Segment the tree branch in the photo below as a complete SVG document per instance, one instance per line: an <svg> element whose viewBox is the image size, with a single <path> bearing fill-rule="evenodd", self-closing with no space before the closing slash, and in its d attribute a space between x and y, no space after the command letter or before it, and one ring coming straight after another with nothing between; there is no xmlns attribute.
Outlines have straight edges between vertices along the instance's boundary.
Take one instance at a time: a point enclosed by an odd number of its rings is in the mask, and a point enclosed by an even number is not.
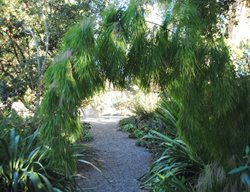
<svg viewBox="0 0 250 192"><path fill-rule="evenodd" d="M44 58L41 71L41 77L42 75L41 79L43 78L43 74L44 74L45 67L47 60L48 53L49 43L49 35L48 28L48 24L46 20L46 18L43 10L42 13L42 17L44 22L45 32L46 37L45 38L45 44L46 46Z"/></svg>

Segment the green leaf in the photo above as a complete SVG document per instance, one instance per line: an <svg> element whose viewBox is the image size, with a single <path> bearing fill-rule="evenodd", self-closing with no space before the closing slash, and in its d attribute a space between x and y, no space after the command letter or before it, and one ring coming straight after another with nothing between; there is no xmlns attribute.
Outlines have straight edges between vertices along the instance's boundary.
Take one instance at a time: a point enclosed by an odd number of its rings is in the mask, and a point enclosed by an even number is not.
<svg viewBox="0 0 250 192"><path fill-rule="evenodd" d="M19 176L18 172L14 172L13 181L14 192L17 192L18 190L18 176Z"/></svg>
<svg viewBox="0 0 250 192"><path fill-rule="evenodd" d="M43 174L39 173L38 174L42 179L46 185L48 192L54 191L53 190L53 189L52 185L49 181Z"/></svg>
<svg viewBox="0 0 250 192"><path fill-rule="evenodd" d="M235 174L240 173L249 169L247 165L243 166L241 166L237 168L235 168L228 172L229 175L231 175Z"/></svg>
<svg viewBox="0 0 250 192"><path fill-rule="evenodd" d="M248 188L250 188L250 179L249 174L245 173L242 173L241 178L242 183Z"/></svg>
<svg viewBox="0 0 250 192"><path fill-rule="evenodd" d="M38 192L41 188L42 184L40 179L37 173L33 172L27 172L27 175L31 182L33 187L34 187L35 191Z"/></svg>
<svg viewBox="0 0 250 192"><path fill-rule="evenodd" d="M249 145L248 147L247 145L245 149L245 154L248 155L249 155L250 149Z"/></svg>
<svg viewBox="0 0 250 192"><path fill-rule="evenodd" d="M97 167L93 164L88 161L80 159L79 161L78 159L79 162L90 165L91 166L101 173L103 172Z"/></svg>

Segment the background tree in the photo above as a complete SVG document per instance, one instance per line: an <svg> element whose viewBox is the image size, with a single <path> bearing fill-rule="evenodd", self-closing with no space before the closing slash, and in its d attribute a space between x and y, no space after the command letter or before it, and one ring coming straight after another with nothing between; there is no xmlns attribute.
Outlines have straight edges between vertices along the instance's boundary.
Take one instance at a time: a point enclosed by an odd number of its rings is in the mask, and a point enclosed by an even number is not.
<svg viewBox="0 0 250 192"><path fill-rule="evenodd" d="M0 97L2 101L13 101L18 99L23 101L25 104L24 98L25 92L29 89L31 93L36 94L37 103L39 103L40 98L43 88L42 84L43 74L45 70L54 57L63 35L68 28L73 24L79 21L84 14L90 15L93 14L97 14L103 9L104 5L97 1L74 1L73 3L62 1L55 1L51 0L46 2L40 1L23 1L14 0L10 1L2 1L0 8L2 14L0 18L0 39L1 43L0 52L1 59L0 60L1 77L0 88Z"/></svg>

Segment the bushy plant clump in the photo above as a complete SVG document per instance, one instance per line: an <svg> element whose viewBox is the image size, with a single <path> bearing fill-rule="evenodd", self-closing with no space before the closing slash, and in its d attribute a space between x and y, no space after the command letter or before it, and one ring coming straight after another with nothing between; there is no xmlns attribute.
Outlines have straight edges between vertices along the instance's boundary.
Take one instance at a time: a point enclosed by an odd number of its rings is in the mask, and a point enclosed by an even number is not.
<svg viewBox="0 0 250 192"><path fill-rule="evenodd" d="M7 135L12 128L17 128L16 131L19 135L24 136L26 136L32 133L36 130L38 123L38 121L35 122L33 117L28 117L24 118L18 115L15 110L11 110L7 108L2 108L4 109L0 110L0 136L2 136L3 137L6 133Z"/></svg>
<svg viewBox="0 0 250 192"><path fill-rule="evenodd" d="M138 131L142 132L137 143L138 143L145 147L149 148L152 153L154 154L155 160L151 167L150 171L141 178L144 187L156 192L175 191L195 191L195 189L199 175L204 166L203 162L194 152L191 147L184 142L178 135L177 130L177 126L179 107L178 103L166 94L162 95L160 104L154 113L149 113L145 116L145 112L140 113L136 116L124 119L119 122L121 129L135 135ZM139 126L142 121L145 128L143 129Z"/></svg>
<svg viewBox="0 0 250 192"><path fill-rule="evenodd" d="M136 145L137 143L137 145L146 147L152 150L157 145L156 143L154 144L146 141L143 137L152 130L157 130L162 131L164 126L160 119L156 118L155 114L153 113L148 113L142 112L144 113L137 116L134 116L123 119L119 121L119 126L122 131L129 133L129 137L132 138L137 139Z"/></svg>
<svg viewBox="0 0 250 192"><path fill-rule="evenodd" d="M82 136L79 140L83 142L88 142L93 140L93 136L90 131L91 127L91 124L89 123L84 122L81 124L82 128L82 132L83 130Z"/></svg>
<svg viewBox="0 0 250 192"><path fill-rule="evenodd" d="M212 161L208 163L204 162L201 155L197 154L193 148L182 140L178 133L177 123L179 118L180 104L168 95L169 94L163 93L161 99L159 106L154 113L154 118L161 122L163 126L160 128L156 126L148 128L147 131L142 131L142 135L139 140L146 147L150 148L154 155L155 160L151 167L150 171L141 178L144 187L148 188L152 191L162 192L169 191L189 191L208 192L213 191L218 192L225 191L244 191L249 189L249 151L249 147L246 148L244 158L244 162L238 160L240 158L231 158L227 167L223 166L220 162ZM140 130L137 123L141 116L140 115L121 120L119 124L122 129L132 134L136 133L136 130ZM148 121L153 121L153 119L146 115Z"/></svg>
<svg viewBox="0 0 250 192"><path fill-rule="evenodd" d="M132 83L138 83L141 88L148 90L153 87L158 87L163 91L168 90L172 98L179 104L178 119L174 115L166 121L171 121L175 119L177 138L181 138L204 162L209 163L215 160L225 168L229 166L228 162L234 156L239 157L242 153L242 149L249 144L250 136L250 93L250 83L248 74L238 76L230 59L230 51L225 42L225 33L221 30L224 25L224 18L228 18L229 11L235 1L212 0L206 1L201 0L173 1L152 1L163 8L162 23L150 29L145 14L145 6L148 1L139 1L131 0L129 5L124 8L112 6L106 9L102 15L101 22L95 27L92 18L85 18L80 24L76 25L66 34L62 44L60 55L48 70L45 80L47 89L41 107L40 115L42 120L41 133L44 142L50 146L51 150L49 154L51 159L50 164L59 167L67 173L73 173L76 167L75 161L72 157L72 151L70 147L72 140L81 136L78 108L83 100L91 97L97 92L103 89L106 81L112 82L115 87L123 88ZM135 134L141 137L141 132ZM175 137L173 131L171 137Z"/></svg>
<svg viewBox="0 0 250 192"><path fill-rule="evenodd" d="M151 131L145 138L152 141L157 141L162 151L152 165L150 171L142 177L143 184L146 188L150 188L152 192L153 191L157 192L174 191L183 191L188 192L195 191L195 187L200 173L204 166L203 162L201 160L185 142L177 137L172 139L170 136L160 133L156 131Z"/></svg>
<svg viewBox="0 0 250 192"><path fill-rule="evenodd" d="M49 160L48 155L50 150L49 146L41 143L38 127L39 121L38 117L32 117L24 118L20 116L13 110L6 108L2 108L0 115L0 143L1 141L0 150L0 191L12 191L16 192L21 191L42 191L46 192L53 191L76 191L78 187L76 180L81 177L80 174L76 175L76 174L67 175L57 167L49 166ZM70 146L73 152L73 154L79 163L77 165L86 164L96 168L93 164L85 160L86 156L81 153L85 153L86 147L79 142L92 140L92 135L88 132L91 127L90 123L81 123L83 135L81 139L76 141Z"/></svg>
<svg viewBox="0 0 250 192"><path fill-rule="evenodd" d="M46 192L59 191L71 191L77 188L74 182L74 177L66 177L55 168L49 167L48 164L47 154L49 149L45 146L39 145L37 137L39 132L36 132L27 137L22 137L17 134L15 129L11 129L8 135L0 138L1 143L0 148L1 155L0 156L0 191L12 191L16 192L21 191L34 191L38 192L42 191Z"/></svg>

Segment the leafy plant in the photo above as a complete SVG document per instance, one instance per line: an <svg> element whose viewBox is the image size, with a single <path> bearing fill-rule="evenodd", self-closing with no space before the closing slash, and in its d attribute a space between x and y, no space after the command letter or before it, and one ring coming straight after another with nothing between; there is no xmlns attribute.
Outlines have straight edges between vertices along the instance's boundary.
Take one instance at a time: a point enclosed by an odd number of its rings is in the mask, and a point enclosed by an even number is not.
<svg viewBox="0 0 250 192"><path fill-rule="evenodd" d="M179 106L177 102L172 98L165 93L164 92L161 96L161 99L159 107L156 109L155 113L157 118L159 118L163 123L165 125L163 130L162 131L170 137L175 138L177 135L177 122L178 118Z"/></svg>
<svg viewBox="0 0 250 192"><path fill-rule="evenodd" d="M131 0L129 5L124 8L111 7L104 12L100 22L93 22L91 18L86 18L80 23L74 26L66 33L59 56L47 71L45 81L47 90L43 98L40 114L42 118L41 133L42 141L50 147L50 165L60 166L62 170L68 173L74 172L76 167L70 149L71 137L79 137L80 129L78 108L83 100L90 98L99 91L103 89L106 81L112 82L115 87L125 88L127 84L135 82L144 89L148 90L154 86L159 87L163 90L168 89L173 97L180 103L177 122L179 135L203 160L208 162L214 159L221 161L226 161L233 155L238 155L239 151L248 143L250 138L249 97L249 76L237 77L230 58L230 51L225 42L221 28L224 24L221 18L227 18L234 1L195 0L185 1L177 0L172 2L171 8L165 1L155 1L151 3L163 2L167 6L163 6L162 24L151 27L147 26L145 4L148 2ZM144 109L140 108L137 110L144 115Z"/></svg>
<svg viewBox="0 0 250 192"><path fill-rule="evenodd" d="M119 127L121 128L126 125L129 124L134 124L135 126L136 122L136 117L134 116L126 118L120 120L119 123Z"/></svg>
<svg viewBox="0 0 250 192"><path fill-rule="evenodd" d="M148 187L154 191L186 191L190 192L194 190L194 186L200 172L204 165L202 161L193 153L192 149L179 138L172 138L166 135L164 135L156 131L151 131L145 138L152 140L157 140L160 144L159 148L165 149L162 154L153 164L151 168L149 173L145 175L142 179L145 186Z"/></svg>
<svg viewBox="0 0 250 192"><path fill-rule="evenodd" d="M22 136L26 136L30 134L35 131L37 122L34 121L33 117L28 117L24 118L18 115L15 110L11 110L6 107L1 111L0 109L0 137L6 136L4 135L8 133L14 126L16 129L17 134L21 135Z"/></svg>
<svg viewBox="0 0 250 192"><path fill-rule="evenodd" d="M250 149L248 145L245 149L245 153L243 157L244 163L245 161L244 165L241 166L233 169L227 174L231 175L239 175L240 177L240 179L242 183L245 187L245 189L250 189Z"/></svg>
<svg viewBox="0 0 250 192"><path fill-rule="evenodd" d="M48 177L45 166L41 163L46 155L46 149L42 147L34 147L34 144L37 133L34 134L27 138L22 141L19 135L16 135L15 129L12 129L10 133L10 140L5 139L1 138L1 154L0 177L1 177L0 186L1 190L6 191L53 191L57 189L53 187Z"/></svg>
<svg viewBox="0 0 250 192"><path fill-rule="evenodd" d="M201 172L201 173L197 181L197 183L196 188L197 192L212 192L210 191L217 192L229 192L242 191L241 189L242 187L237 177L228 177L226 170L223 166L216 162L212 162L214 163L207 164Z"/></svg>
<svg viewBox="0 0 250 192"><path fill-rule="evenodd" d="M143 146L145 146L146 142L141 140L144 137L143 136L147 134L150 130L157 130L161 128L162 128L162 123L159 119L155 117L154 113L147 113L147 115L142 115L134 116L120 120L119 125L119 126L121 130L129 133L129 137L138 139L142 141L139 141L138 144L143 143Z"/></svg>
<svg viewBox="0 0 250 192"><path fill-rule="evenodd" d="M127 132L131 133L137 128L131 123L130 123L123 125L121 128L121 130Z"/></svg>
<svg viewBox="0 0 250 192"><path fill-rule="evenodd" d="M55 192L64 191L76 191L77 185L76 180L80 175L66 175L57 168L55 167L50 167L48 164L47 154L49 149L47 146L39 146L37 138L38 133L37 131L33 134L23 139L17 134L15 129L11 129L10 134L10 138L6 137L2 137L0 140L1 143L0 148L1 155L0 156L0 190L3 191L15 192L24 191L42 191L47 192L51 191ZM80 154L75 154L79 162L82 163L87 164L99 170L99 169L89 162L80 158L84 157ZM75 145L71 147L74 148L74 151L82 150L84 146Z"/></svg>
<svg viewBox="0 0 250 192"><path fill-rule="evenodd" d="M145 106L140 103L137 102L133 104L133 108L131 110L135 115L143 118L146 118L150 112L147 110Z"/></svg>
<svg viewBox="0 0 250 192"><path fill-rule="evenodd" d="M91 125L91 124L86 122L82 122L81 124L82 134L80 138L74 139L74 142L78 143L78 141L83 142L88 142L93 140L93 136L91 132L90 133Z"/></svg>

